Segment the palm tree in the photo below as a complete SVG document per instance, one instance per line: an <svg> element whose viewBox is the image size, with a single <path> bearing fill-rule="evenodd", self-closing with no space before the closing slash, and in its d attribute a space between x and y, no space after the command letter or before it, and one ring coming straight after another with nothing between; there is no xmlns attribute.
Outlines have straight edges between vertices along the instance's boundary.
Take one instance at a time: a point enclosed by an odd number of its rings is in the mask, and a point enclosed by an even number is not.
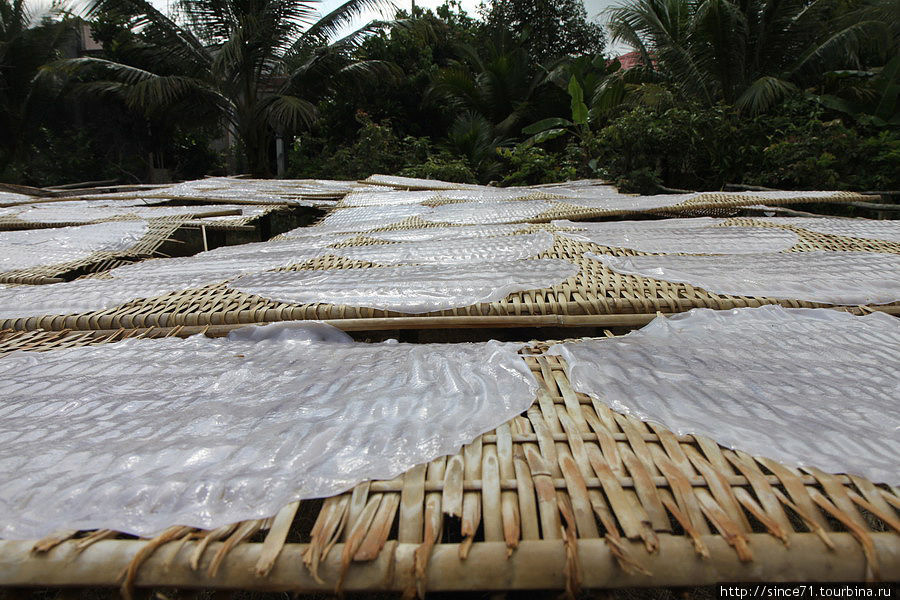
<svg viewBox="0 0 900 600"><path fill-rule="evenodd" d="M55 9L43 15L32 12L24 0L0 0L0 171L16 158L23 146L23 141L29 138L28 132L37 127L41 122L38 104L48 90L35 78L41 66L50 61L59 58L61 49L70 38L72 31L72 20L52 18Z"/></svg>
<svg viewBox="0 0 900 600"><path fill-rule="evenodd" d="M837 6L834 0L628 0L608 11L613 40L628 43L642 54L644 68L653 79L665 81L681 95L708 104L722 101L752 112L759 112L818 77L829 68L858 68L861 50L869 40L885 37L887 23L873 18L860 18L838 24L833 17ZM896 0L874 0L882 3Z"/></svg>
<svg viewBox="0 0 900 600"><path fill-rule="evenodd" d="M430 94L443 97L456 107L467 113L460 118L471 121L470 114L477 114L493 126L493 137L508 139L519 135L523 124L531 122L541 108L540 94L548 83L550 70L534 63L526 48L508 34L499 36L489 41L483 57L471 44L460 44L457 48L459 59L435 75Z"/></svg>
<svg viewBox="0 0 900 600"><path fill-rule="evenodd" d="M363 83L367 77L394 73L390 66L379 61L353 61L349 54L363 37L381 24L373 23L334 40L362 11L387 6L386 0L348 0L320 19L315 9L319 0L181 0L174 19L159 12L148 0L94 0L88 14L94 16L105 13L125 15L132 30L136 32L136 42L128 53L134 60L114 61L91 57L63 61L62 67L92 78L91 90L120 96L131 106L155 114L176 111L212 111L236 135L250 171L257 176L269 175L269 148L274 135L292 135L317 118L315 101L343 85Z"/></svg>

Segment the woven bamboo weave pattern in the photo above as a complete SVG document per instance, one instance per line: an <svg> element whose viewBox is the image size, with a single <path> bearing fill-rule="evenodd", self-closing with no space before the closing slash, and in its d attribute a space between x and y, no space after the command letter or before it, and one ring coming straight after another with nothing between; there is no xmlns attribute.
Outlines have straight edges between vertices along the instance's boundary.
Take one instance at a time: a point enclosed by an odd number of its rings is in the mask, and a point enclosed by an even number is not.
<svg viewBox="0 0 900 600"><path fill-rule="evenodd" d="M632 256L642 254L628 249L604 247L556 236L554 246L537 258L556 258L570 261L581 269L577 276L552 288L516 293L501 301L430 313L421 316L463 317L481 316L602 315L671 313L697 308L724 309L776 304L788 307L819 307L825 305L797 300L760 297L754 298L714 294L692 286L636 276L618 274L598 262L582 256L585 252L604 253L620 256ZM239 292L222 283L132 302L109 309L80 315L52 316L10 319L0 322L0 328L19 329L99 329L136 328L164 326L248 323L311 319L367 319L403 316L399 313L373 309L323 304L288 305ZM900 244L834 237L797 230L801 239L792 251L809 251L814 250L900 252ZM329 256L293 265L289 270L366 268L372 264ZM893 303L887 307L900 310L900 303Z"/></svg>
<svg viewBox="0 0 900 600"><path fill-rule="evenodd" d="M895 579L900 576L900 497L897 490L856 477L826 474L813 468L803 471L720 447L706 437L682 436L612 411L604 404L572 390L563 360L544 354L548 343L533 343L522 356L541 386L528 412L475 440L458 454L415 467L396 480L368 482L330 499L289 504L272 518L244 522L209 532L174 525L153 540L123 539L113 531L63 532L36 542L0 542L0 556L17 555L16 570L0 569L3 584L22 585L41 572L56 585L115 585L121 569L125 584L280 590L382 589L411 592L472 589L566 589L574 593L580 586L699 585L727 579L771 581L798 574L809 580ZM0 332L0 353L19 349L38 350L115 341L134 336L158 337L185 333L173 330L103 332Z"/></svg>
<svg viewBox="0 0 900 600"><path fill-rule="evenodd" d="M65 274L78 271L101 272L138 260L154 256L162 245L171 239L172 235L185 224L185 219L178 217L166 217L148 220L148 232L127 250L114 252L96 252L77 260L54 264L43 265L0 273L0 283L29 284L50 283Z"/></svg>

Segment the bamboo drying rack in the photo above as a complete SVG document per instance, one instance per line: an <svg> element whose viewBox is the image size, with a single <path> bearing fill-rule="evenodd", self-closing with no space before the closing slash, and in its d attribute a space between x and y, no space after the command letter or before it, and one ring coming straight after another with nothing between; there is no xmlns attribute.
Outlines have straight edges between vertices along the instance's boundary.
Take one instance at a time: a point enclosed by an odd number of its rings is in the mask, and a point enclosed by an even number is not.
<svg viewBox="0 0 900 600"><path fill-rule="evenodd" d="M553 207L535 216L512 221L516 223L548 223L554 220L568 219L576 221L619 217L649 215L681 217L688 216L732 216L739 208L757 205L764 200L756 196L738 193L700 193L680 203L669 206L649 209L607 209L584 207L568 201L564 195L543 191L538 188L522 188L522 196L514 199L504 199L497 202L514 202L524 200L546 200L554 202ZM836 192L833 196L821 197L797 192L792 196L781 198L765 198L766 205L777 206L811 203L842 203L870 201L871 197L852 192ZM419 191L433 191L435 196L421 203L430 206L472 203L475 208L478 203L465 200L443 198L442 192L459 190L429 190L422 188L410 188ZM393 227L422 227L422 219L412 219L413 223L401 222ZM338 202L331 210L338 211L349 208L359 208ZM439 226L453 226L448 223L430 223Z"/></svg>
<svg viewBox="0 0 900 600"><path fill-rule="evenodd" d="M31 229L56 228L96 224L106 222L144 220L153 221L165 219L177 219L182 221L197 218L232 216L240 217L240 211L236 209L198 210L191 210L187 206L183 215L172 215L161 217L143 217L128 213L128 207L123 207L121 215L96 219L86 219L71 221L28 221L20 219L14 215L0 216L0 231ZM150 206L140 208L154 208ZM67 201L72 199L66 198Z"/></svg>
<svg viewBox="0 0 900 600"><path fill-rule="evenodd" d="M586 251L624 256L644 254L632 250L579 242L557 235L554 246L537 257L566 259L581 268L577 276L551 288L515 293L500 301L412 316L389 311L341 305L321 304L292 305L242 293L221 283L131 302L112 308L79 315L54 315L0 320L0 328L23 330L74 330L219 325L297 320L349 320L347 327L357 329L443 329L463 327L609 327L642 325L659 313L675 313L697 308L727 309L777 304L791 308L830 307L820 303L764 297L746 297L714 294L690 285L616 273L601 263L582 256ZM855 239L797 229L799 241L791 251L833 250L900 253L900 243ZM367 269L373 264L326 255L283 270ZM900 302L869 308L900 315ZM357 244L385 243L362 236L352 241ZM522 230L553 230L552 226L532 225Z"/></svg>
<svg viewBox="0 0 900 600"><path fill-rule="evenodd" d="M147 220L148 231L128 249L114 252L102 251L94 252L76 260L53 264L43 265L0 273L0 283L11 284L46 284L62 282L65 274L77 272L101 272L145 258L156 256L161 246L172 238L176 231L183 227L187 221L180 217L164 217Z"/></svg>
<svg viewBox="0 0 900 600"><path fill-rule="evenodd" d="M0 586L81 587L122 586L127 595L133 586L268 591L391 591L422 595L428 591L466 591L564 589L574 596L580 588L709 585L723 581L855 581L900 579L900 490L856 477L795 468L721 447L701 436L677 436L669 430L611 411L605 404L573 390L563 359L545 354L548 343L534 342L521 353L540 385L535 402L524 414L483 435L457 453L414 468L395 480L366 482L345 493L326 499L290 503L271 518L247 521L209 531L173 525L154 539L135 539L107 530L85 532L63 531L42 540L0 542ZM0 331L0 355L17 350L37 351L116 342L128 338L188 335L184 328L105 332ZM207 328L206 335L222 335L227 330Z"/></svg>

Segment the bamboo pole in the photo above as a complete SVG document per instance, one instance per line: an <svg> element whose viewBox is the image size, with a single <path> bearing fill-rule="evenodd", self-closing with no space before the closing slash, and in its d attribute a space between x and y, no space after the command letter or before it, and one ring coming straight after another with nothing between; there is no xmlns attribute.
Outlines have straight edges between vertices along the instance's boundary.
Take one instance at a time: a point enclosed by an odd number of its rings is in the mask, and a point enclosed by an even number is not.
<svg viewBox="0 0 900 600"><path fill-rule="evenodd" d="M458 329L569 327L639 327L645 325L658 316L670 316L681 313L660 313L596 315L540 315L518 316L459 316L359 318L315 321L326 323L344 331L379 331L402 330ZM175 335L182 337L203 333L211 337L222 337L237 329L253 325L267 325L275 322L261 322L224 325L163 326L144 328L135 328L136 332L179 330ZM900 306L867 307L865 308L891 315L900 315ZM121 329L97 329L93 331L99 335L111 335ZM833 309L859 313L858 309L842 307ZM291 322L302 324L303 320L291 321L276 321L282 323Z"/></svg>
<svg viewBox="0 0 900 600"><path fill-rule="evenodd" d="M661 534L659 551L648 555L641 542L621 541L650 574L628 574L618 567L607 543L601 539L578 539L576 559L581 562L582 586L588 588L713 585L717 582L863 581L867 563L859 544L850 533L829 533L835 548L829 551L815 533L792 534L790 547L768 534L748 534L755 560L743 563L721 535L700 536L710 551L710 558L698 557L689 537ZM332 591L340 573L343 544L337 544L319 566L320 583L301 564L307 544L286 544L267 577L255 576L255 567L263 552L263 543L247 543L236 546L225 556L216 575L209 574L209 563L222 547L221 541L211 544L197 570L190 569L188 558L198 542L183 543L175 556L160 550L149 556L137 572L135 586L301 592ZM566 551L562 540L524 541L508 558L506 542L481 542L473 545L466 560L460 560L458 544L435 545L425 573L425 589L432 591L470 591L560 589L565 586ZM78 540L69 540L43 554L34 554L33 541L0 541L0 586L31 587L113 587L119 585L119 575L150 541L144 540L102 540L78 552ZM400 591L412 589L416 544L391 542L371 561L353 563L342 584L345 591ZM892 533L871 533L885 581L900 580L900 539Z"/></svg>

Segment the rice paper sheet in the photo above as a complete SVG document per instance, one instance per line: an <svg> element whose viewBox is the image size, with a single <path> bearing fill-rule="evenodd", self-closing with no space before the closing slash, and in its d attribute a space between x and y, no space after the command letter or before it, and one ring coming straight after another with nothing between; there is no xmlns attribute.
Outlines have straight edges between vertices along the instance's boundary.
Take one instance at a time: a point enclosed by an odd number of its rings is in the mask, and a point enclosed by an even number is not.
<svg viewBox="0 0 900 600"><path fill-rule="evenodd" d="M758 227L713 227L702 225L681 228L652 226L646 227L636 224L629 228L620 226L605 228L599 223L584 231L567 232L559 234L574 240L594 243L603 246L625 248L648 253L721 254L750 254L786 251L799 241L797 233L781 229Z"/></svg>
<svg viewBox="0 0 900 600"><path fill-rule="evenodd" d="M900 221L892 220L871 220L857 219L785 217L786 218L756 219L778 225L784 225L796 227L819 233L855 238L879 240L891 242L900 242Z"/></svg>
<svg viewBox="0 0 900 600"><path fill-rule="evenodd" d="M435 206L424 218L431 222L465 225L476 224L496 224L520 222L532 219L550 210L557 204L553 201L541 200L523 200L519 201L495 202L468 202Z"/></svg>
<svg viewBox="0 0 900 600"><path fill-rule="evenodd" d="M390 226L413 217L424 217L429 211L428 207L417 204L413 205L373 206L356 207L336 210L326 217L315 229L334 232L347 231L362 231Z"/></svg>
<svg viewBox="0 0 900 600"><path fill-rule="evenodd" d="M615 272L687 284L718 294L803 300L831 304L884 304L900 301L900 255L869 252L816 252L706 256L645 256L623 257L585 253L586 257L600 261Z"/></svg>
<svg viewBox="0 0 900 600"><path fill-rule="evenodd" d="M119 267L108 272L109 278L85 279L43 286L20 286L0 291L0 318L6 319L37 316L75 314L107 309L140 299L152 298L175 292L221 282L244 274L291 266L328 254L330 249L323 244L324 240L286 240L225 247L184 258L153 259Z"/></svg>
<svg viewBox="0 0 900 600"><path fill-rule="evenodd" d="M593 222L575 222L568 220L554 220L550 223L556 227L566 229L602 233L613 231L639 229L647 230L670 229L680 229L704 227L709 227L722 224L728 220L724 218L700 217L693 218L674 218L621 221Z"/></svg>
<svg viewBox="0 0 900 600"><path fill-rule="evenodd" d="M438 196L436 191L396 191L385 187L378 190L355 191L347 195L342 199L341 204L347 207L384 206L407 205L420 204L434 199Z"/></svg>
<svg viewBox="0 0 900 600"><path fill-rule="evenodd" d="M417 190L436 190L459 189L477 189L482 186L449 182L438 180L376 174L367 178L364 183L384 186L388 186L400 189Z"/></svg>
<svg viewBox="0 0 900 600"><path fill-rule="evenodd" d="M483 187L467 189L415 190L408 191L385 188L378 190L364 190L356 191L344 197L342 204L349 207L372 206L385 206L423 203L444 200L451 200L465 202L493 202L545 198L554 196L546 192L520 188L502 188Z"/></svg>
<svg viewBox="0 0 900 600"><path fill-rule="evenodd" d="M242 292L285 303L302 304L325 303L387 310L410 314L419 314L501 300L511 293L554 286L577 274L580 270L572 263L557 259L494 262L454 265L429 265L330 270L284 271L260 273L241 277L227 285Z"/></svg>
<svg viewBox="0 0 900 600"><path fill-rule="evenodd" d="M32 201L38 199L33 196L11 192L4 191L0 190L0 204L9 203L27 202Z"/></svg>
<svg viewBox="0 0 900 600"><path fill-rule="evenodd" d="M93 201L71 201L41 204L27 208L17 215L19 219L30 222L43 223L88 222L122 217L143 219L178 216L189 218L191 215L229 210L239 210L242 214L222 217L209 217L213 219L234 219L243 216L254 216L262 213L264 209L252 206L219 204L213 205L171 206L151 206L140 200L124 200L103 202L99 200ZM161 201L158 199L149 201Z"/></svg>
<svg viewBox="0 0 900 600"><path fill-rule="evenodd" d="M517 224L499 224L501 225L440 227L431 227L416 229L377 232L367 233L365 237L370 237L378 240L400 242L411 242L437 240L467 239L508 235L521 231L527 225Z"/></svg>
<svg viewBox="0 0 900 600"><path fill-rule="evenodd" d="M562 202L584 208L615 212L639 212L674 206L686 201L691 194L669 195L639 196L602 194L596 195L589 192L584 193L562 200Z"/></svg>
<svg viewBox="0 0 900 600"><path fill-rule="evenodd" d="M461 446L528 409L538 385L517 352L520 345L493 341L475 344L362 344L327 326L272 325L238 330L224 340L195 336L187 339L129 340L114 344L35 353L15 352L0 359L0 530L0 539L35 539L62 529L111 529L148 537L176 524L210 529L242 520L270 517L290 501L328 496L348 490L364 480L395 478L411 467L457 451Z"/></svg>
<svg viewBox="0 0 900 600"><path fill-rule="evenodd" d="M523 259L535 256L551 248L554 243L554 235L548 232L495 237L466 238L405 242L380 245L348 246L330 250L335 254L345 258L387 265L400 264L452 264L514 260Z"/></svg>
<svg viewBox="0 0 900 600"><path fill-rule="evenodd" d="M0 232L0 272L4 272L79 260L97 252L119 252L128 250L138 242L149 230L146 221L132 221L130 222L113 222L82 226L47 229L20 230Z"/></svg>
<svg viewBox="0 0 900 600"><path fill-rule="evenodd" d="M862 475L876 482L900 483L900 416L896 404L900 394L900 374L892 366L900 354L900 320L880 313L859 317L828 309L787 309L771 306L725 311L697 309L668 318L659 317L644 328L622 337L554 345L549 352L565 358L573 387L606 403L614 410L662 425L680 434L700 434L725 446L792 465L813 466L828 472Z"/></svg>

